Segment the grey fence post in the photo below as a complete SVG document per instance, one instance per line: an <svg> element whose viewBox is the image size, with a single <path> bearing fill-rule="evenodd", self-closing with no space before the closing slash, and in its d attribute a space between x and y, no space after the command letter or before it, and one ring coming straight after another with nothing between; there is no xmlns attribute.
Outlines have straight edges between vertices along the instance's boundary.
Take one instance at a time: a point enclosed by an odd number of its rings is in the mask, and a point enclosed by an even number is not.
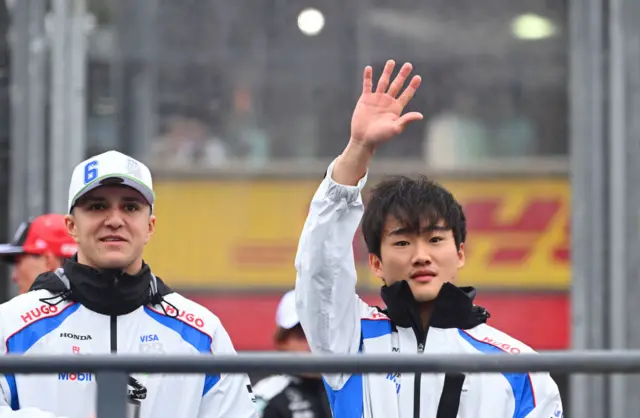
<svg viewBox="0 0 640 418"><path fill-rule="evenodd" d="M97 390L97 418L126 418L126 396L127 374L121 370L116 371L107 371L99 372L96 377L98 386Z"/></svg>

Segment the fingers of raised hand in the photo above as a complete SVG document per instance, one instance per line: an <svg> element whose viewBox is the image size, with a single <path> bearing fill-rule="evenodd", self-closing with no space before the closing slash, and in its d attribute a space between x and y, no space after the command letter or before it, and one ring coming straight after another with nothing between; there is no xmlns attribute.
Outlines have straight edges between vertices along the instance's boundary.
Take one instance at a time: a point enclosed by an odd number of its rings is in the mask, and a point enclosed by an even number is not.
<svg viewBox="0 0 640 418"><path fill-rule="evenodd" d="M402 108L406 107L406 106L411 100L414 96L416 92L422 81L420 76L416 75L411 80L407 87L398 99L398 101Z"/></svg>
<svg viewBox="0 0 640 418"><path fill-rule="evenodd" d="M366 66L364 70L363 79L363 94L371 93L372 91L372 75L373 71L371 66Z"/></svg>
<svg viewBox="0 0 640 418"><path fill-rule="evenodd" d="M395 62L392 60L388 60L385 65L381 76L378 82L376 89L376 93L385 93L389 86L390 78L395 66Z"/></svg>
<svg viewBox="0 0 640 418"><path fill-rule="evenodd" d="M405 63L401 68L398 74L391 84L388 90L388 94L395 98L397 97L401 90L405 82L409 76L413 68L411 63Z"/></svg>
<svg viewBox="0 0 640 418"><path fill-rule="evenodd" d="M400 130L404 130L405 127L409 124L423 119L423 115L419 112L410 112L406 114L405 114L398 119L398 125L400 126Z"/></svg>

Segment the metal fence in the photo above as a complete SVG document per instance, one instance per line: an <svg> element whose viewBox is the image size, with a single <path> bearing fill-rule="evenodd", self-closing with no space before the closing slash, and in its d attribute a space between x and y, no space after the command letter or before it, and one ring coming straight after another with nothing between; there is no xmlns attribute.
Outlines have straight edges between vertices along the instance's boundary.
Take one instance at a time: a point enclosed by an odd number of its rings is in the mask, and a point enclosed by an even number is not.
<svg viewBox="0 0 640 418"><path fill-rule="evenodd" d="M324 373L350 373L354 374L399 372L404 373L434 373L457 372L463 373L502 372L520 373L533 372L578 373L584 374L605 373L640 373L640 350L626 351L549 352L541 354L506 355L502 354L468 355L325 355L278 353L201 356L166 356L112 355L78 356L0 356L0 373L51 373L74 372L95 373L98 386L97 405L97 418L124 418L126 413L126 386L128 373L205 373L209 374L230 373L299 373L303 372Z"/></svg>

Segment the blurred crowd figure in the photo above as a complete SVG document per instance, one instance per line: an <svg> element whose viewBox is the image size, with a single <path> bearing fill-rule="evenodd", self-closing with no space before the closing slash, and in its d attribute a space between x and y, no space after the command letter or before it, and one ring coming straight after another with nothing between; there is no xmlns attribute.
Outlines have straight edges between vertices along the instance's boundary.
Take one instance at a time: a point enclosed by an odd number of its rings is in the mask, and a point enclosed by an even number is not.
<svg viewBox="0 0 640 418"><path fill-rule="evenodd" d="M206 123L197 117L179 114L168 116L165 122L165 131L155 142L151 158L156 164L185 165L197 164L218 165L224 162L228 157L228 147L223 139L212 134Z"/></svg>
<svg viewBox="0 0 640 418"><path fill-rule="evenodd" d="M207 113L200 110L179 110L163 116L161 120L161 133L154 143L151 159L155 164L166 165L190 166L194 165L216 167L232 160L238 160L255 165L266 163L270 155L269 138L264 129L261 128L255 111L251 91L247 88L239 87L234 90L232 109L228 117L215 117L207 118ZM217 120L221 122L213 123L207 119Z"/></svg>
<svg viewBox="0 0 640 418"><path fill-rule="evenodd" d="M303 374L301 375L277 375L268 377L259 381L253 388L261 418L328 418L332 416L325 389L324 383L320 375L312 374ZM300 352L309 352L310 348L297 315L295 303L295 293L292 289L282 297L276 312L276 331L274 335L274 343L277 350L295 353Z"/></svg>
<svg viewBox="0 0 640 418"><path fill-rule="evenodd" d="M512 93L497 94L488 100L479 101L476 95L460 89L452 97L451 104L433 117L427 123L423 143L423 154L430 167L446 169L462 168L485 161L489 159L523 157L535 154L536 134L532 121L522 112L515 101Z"/></svg>
<svg viewBox="0 0 640 418"><path fill-rule="evenodd" d="M0 262L11 265L11 278L16 287L19 294L27 292L38 276L43 273L55 270L63 265L65 260L73 256L77 249L77 244L68 233L63 214L43 214L33 219L23 222L19 227L10 243L0 244Z"/></svg>
<svg viewBox="0 0 640 418"><path fill-rule="evenodd" d="M429 167L440 169L457 169L484 162L488 159L526 157L538 154L538 138L534 122L526 113L516 94L510 91L502 91L487 96L462 88L454 91L425 121L422 142L422 155ZM161 115L161 125L160 134L153 144L150 161L159 166L204 167L217 167L232 161L240 162L253 166L261 166L276 156L273 151L278 147L261 124L250 89L239 87L234 90L231 111L224 117L207 118L206 113L200 111L180 110Z"/></svg>

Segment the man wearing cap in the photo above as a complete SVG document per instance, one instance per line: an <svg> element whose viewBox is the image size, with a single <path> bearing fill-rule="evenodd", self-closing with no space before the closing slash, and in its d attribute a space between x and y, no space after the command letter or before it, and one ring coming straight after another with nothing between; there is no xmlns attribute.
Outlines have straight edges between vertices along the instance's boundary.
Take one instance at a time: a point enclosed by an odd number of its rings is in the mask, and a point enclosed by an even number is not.
<svg viewBox="0 0 640 418"><path fill-rule="evenodd" d="M205 308L173 291L152 273L142 256L144 247L154 234L156 220L153 211L155 199L150 171L144 164L119 152L109 151L86 160L76 167L71 178L66 229L78 245L77 254L65 262L62 268L39 276L29 291L0 306L0 335L8 354L99 354L110 353L163 355L235 354L235 350L226 331L217 317ZM140 418L256 418L257 414L248 377L244 375L210 374L141 374L132 376L129 401L138 411ZM13 375L0 376L0 418L90 418L96 411L96 377L87 373L61 373L41 376Z"/></svg>
<svg viewBox="0 0 640 418"><path fill-rule="evenodd" d="M63 265L64 260L74 255L77 249L77 244L67 232L64 215L58 214L46 214L37 217L31 221L25 222L19 226L12 243L0 245L0 260L12 266L12 278L20 294L27 292L38 275L45 272L53 271Z"/></svg>
<svg viewBox="0 0 640 418"><path fill-rule="evenodd" d="M286 375L276 375L264 379L257 383L254 388L256 399L262 418L294 418L298 417L313 418L328 418L332 416L324 385L320 375L302 375L298 376ZM289 291L282 297L276 312L276 331L274 338L276 348L281 351L298 352L309 352L309 346L297 316L295 304L295 291Z"/></svg>

